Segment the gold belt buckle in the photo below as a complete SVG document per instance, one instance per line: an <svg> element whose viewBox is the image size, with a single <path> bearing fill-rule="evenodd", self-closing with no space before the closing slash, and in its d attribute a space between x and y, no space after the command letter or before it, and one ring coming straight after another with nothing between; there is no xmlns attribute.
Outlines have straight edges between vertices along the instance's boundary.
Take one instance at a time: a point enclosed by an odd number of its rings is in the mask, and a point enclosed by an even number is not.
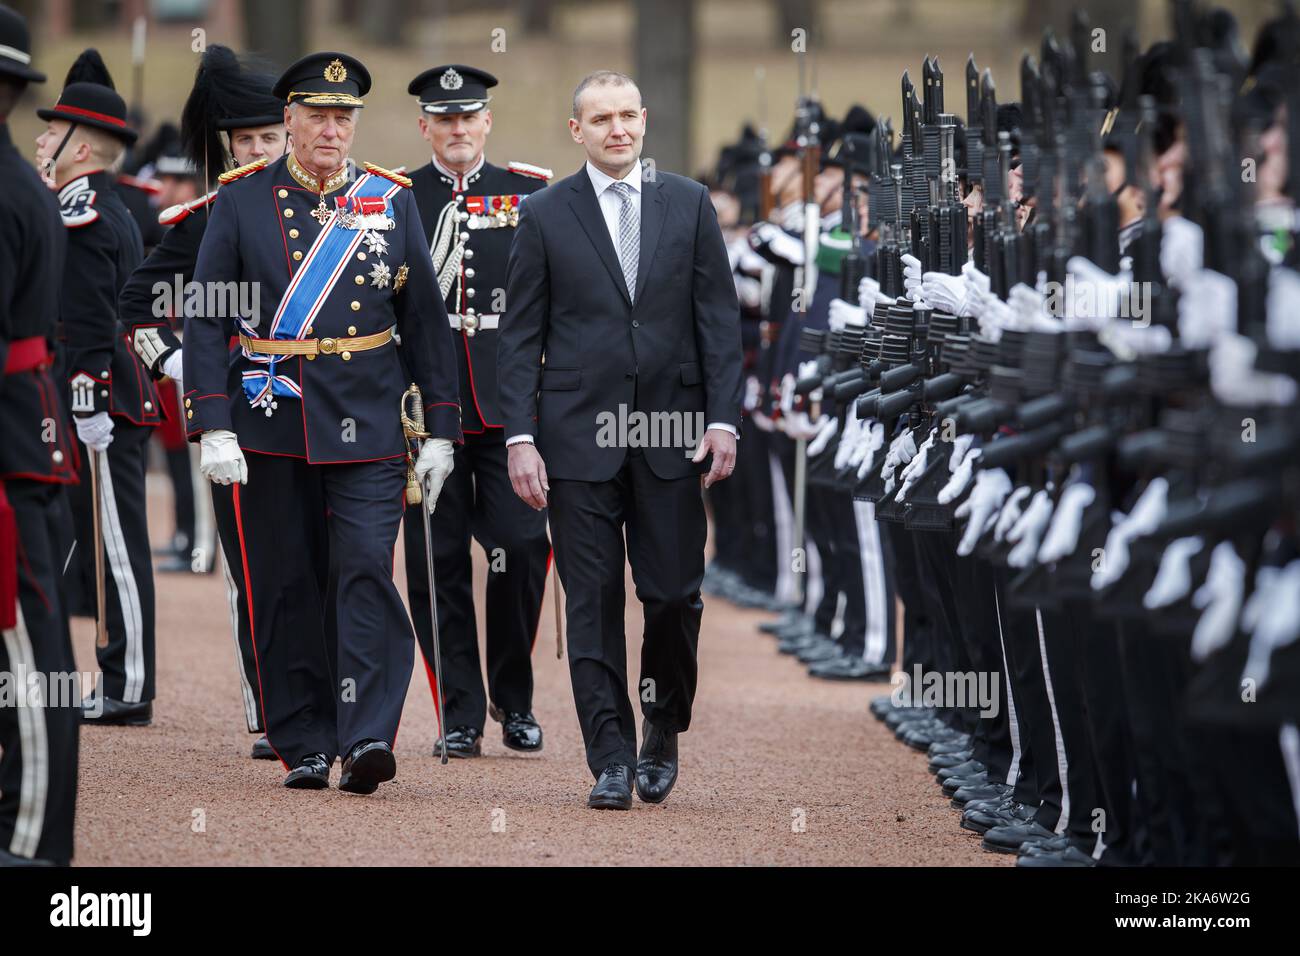
<svg viewBox="0 0 1300 956"><path fill-rule="evenodd" d="M324 338L319 340L318 347L319 351L324 354L334 354L337 348L337 344L335 338Z"/></svg>

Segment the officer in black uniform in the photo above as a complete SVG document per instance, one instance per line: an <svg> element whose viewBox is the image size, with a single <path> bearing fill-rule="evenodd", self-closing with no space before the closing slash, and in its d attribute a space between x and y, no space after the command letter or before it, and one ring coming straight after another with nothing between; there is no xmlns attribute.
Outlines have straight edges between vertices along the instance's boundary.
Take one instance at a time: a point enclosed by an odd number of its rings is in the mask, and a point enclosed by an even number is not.
<svg viewBox="0 0 1300 956"><path fill-rule="evenodd" d="M77 548L67 573L79 578L81 595L95 595L94 510L92 487L97 487L103 543L108 643L96 651L103 678L96 697L86 699L82 719L92 723L143 725L151 722L154 687L154 585L147 523L145 481L147 444L162 415L157 389L147 370L130 348L118 318L117 299L122 286L141 260L140 232L116 193L110 169L138 134L126 125L126 108L97 52L87 49L73 66L57 105L36 111L49 125L37 141L37 157L47 179L56 187L68 242L61 311L71 409L83 448L79 482L72 499ZM96 469L97 485L92 485L91 468Z"/></svg>
<svg viewBox="0 0 1300 956"><path fill-rule="evenodd" d="M261 160L228 173L201 244L193 281L212 296L186 315L183 356L186 418L190 437L201 441L201 473L231 487L267 738L288 769L285 786L304 789L327 788L333 759L344 756L339 789L368 795L397 774L392 749L413 663L411 626L392 577L392 556L402 512L409 454L401 419L410 382L419 387L427 435L413 467L431 511L452 464L452 443L461 439L454 347L409 180L372 164L359 168L348 158L358 113L371 80L363 64L344 53L307 55L283 73L272 92L288 103L284 115L293 151L273 162ZM336 593L322 592L316 569L323 553L318 516L325 511ZM337 614L337 653L329 654L326 621L332 609Z"/></svg>
<svg viewBox="0 0 1300 956"><path fill-rule="evenodd" d="M513 161L503 168L487 163L483 149L492 125L488 91L498 80L484 71L457 64L430 68L411 82L407 91L420 99L420 131L434 152L431 161L411 175L427 242L456 341L465 443L456 450L456 467L442 494L445 505L433 516L435 580L444 673L447 753L462 757L478 756L486 713L503 723L503 745L527 753L542 749L542 730L533 717L531 651L536 636L550 554L545 515L523 504L511 487L497 394L497 329L503 309L506 263L521 201L547 183L551 171ZM423 523L409 516L404 528L409 602L426 661L430 660L432 634ZM473 594L471 534L487 555L486 615L487 695L483 686Z"/></svg>
<svg viewBox="0 0 1300 956"><path fill-rule="evenodd" d="M0 5L0 178L7 184L0 196L0 434L0 641L0 671L18 678L18 688L27 695L27 675L74 675L75 665L59 581L62 558L54 517L63 503L65 485L76 482L76 446L62 408L53 371L59 296L67 240L56 200L12 143L6 119L29 82L45 82L45 76L31 67L29 33L21 15ZM62 701L48 691L39 701L25 695L22 706L0 706L0 865L68 864L72 856L78 756L79 694Z"/></svg>
<svg viewBox="0 0 1300 956"><path fill-rule="evenodd" d="M274 78L242 63L228 47L213 44L204 53L182 115L181 139L186 157L199 170L208 191L204 196L163 209L157 220L168 229L160 243L133 274L119 296L119 310L137 352L155 378L183 382L181 343L171 324L184 316L177 299L191 280L217 188L231 161L238 167L262 159L269 161L283 156L287 143L283 118L283 102L272 94ZM250 630L232 492L229 486L211 484L215 522L225 560L223 568L230 598L244 713L249 732L260 735L251 748L254 759L277 759L264 737L255 659ZM157 283L172 290L162 315L155 313ZM185 556L195 567L210 565L213 556L197 550ZM182 289L179 295L175 288L178 276ZM207 546L204 542L195 542L196 550Z"/></svg>

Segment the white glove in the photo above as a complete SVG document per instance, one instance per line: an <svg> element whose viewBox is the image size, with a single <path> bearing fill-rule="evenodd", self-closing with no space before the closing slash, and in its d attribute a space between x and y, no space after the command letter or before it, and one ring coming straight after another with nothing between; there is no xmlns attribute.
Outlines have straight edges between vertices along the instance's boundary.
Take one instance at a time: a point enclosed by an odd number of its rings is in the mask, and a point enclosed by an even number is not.
<svg viewBox="0 0 1300 956"><path fill-rule="evenodd" d="M1077 547L1083 512L1095 501L1096 493L1093 486L1082 480L1069 485L1063 490L1050 526L1038 552L1038 563L1053 563L1073 553Z"/></svg>
<svg viewBox="0 0 1300 956"><path fill-rule="evenodd" d="M1025 500L1031 495L1031 489L1027 486L1018 486L1012 491L1002 507L994 526L994 541L1001 544L1006 538L1008 533L1020 518Z"/></svg>
<svg viewBox="0 0 1300 956"><path fill-rule="evenodd" d="M1204 542L1198 535L1172 540L1162 555L1157 573L1143 600L1144 607L1149 610L1155 610L1169 606L1186 596L1192 588L1190 560L1203 549Z"/></svg>
<svg viewBox="0 0 1300 956"><path fill-rule="evenodd" d="M1178 331L1183 344L1187 349L1201 349L1210 347L1223 334L1237 329L1237 290L1235 282L1228 277L1212 270L1202 269L1190 274L1178 302Z"/></svg>
<svg viewBox="0 0 1300 956"><path fill-rule="evenodd" d="M947 504L959 497L970 483L974 472L974 466L981 454L981 448L971 448L956 467L952 469L950 478L938 494L937 499L940 504Z"/></svg>
<svg viewBox="0 0 1300 956"><path fill-rule="evenodd" d="M1284 267L1274 267L1270 273L1269 288L1267 304L1267 337L1270 344L1277 349L1300 350L1300 272Z"/></svg>
<svg viewBox="0 0 1300 956"><path fill-rule="evenodd" d="M906 500L906 495L915 484L927 467L928 455L935 442L939 430L935 426L930 432L925 440L903 470L901 476L902 486L899 490L896 500L901 501Z"/></svg>
<svg viewBox="0 0 1300 956"><path fill-rule="evenodd" d="M829 328L833 330L841 330L848 326L861 327L867 325L867 316L866 311L863 307L855 306L839 298L835 298L830 302L828 320Z"/></svg>
<svg viewBox="0 0 1300 956"><path fill-rule="evenodd" d="M454 465L454 446L452 440L438 438L426 440L421 447L420 452L415 463L415 472L423 490L423 505L430 514L434 513L436 502L445 481L452 472Z"/></svg>
<svg viewBox="0 0 1300 956"><path fill-rule="evenodd" d="M834 469L837 473L846 467L857 444L862 438L863 423L857 418L856 409L856 401L850 401L841 437L835 453L833 464Z"/></svg>
<svg viewBox="0 0 1300 956"><path fill-rule="evenodd" d="M181 350L175 350L164 361L162 365L163 374L170 378L175 382L178 389L183 389L183 355Z"/></svg>
<svg viewBox="0 0 1300 956"><path fill-rule="evenodd" d="M919 259L909 253L901 255L900 260L904 268L904 284L906 297L914 301L919 297L922 281L922 268Z"/></svg>
<svg viewBox="0 0 1300 956"><path fill-rule="evenodd" d="M1027 331L1058 332L1064 331L1063 323L1047 313L1045 296L1023 283L1017 283L1009 292L1008 305L1015 328Z"/></svg>
<svg viewBox="0 0 1300 956"><path fill-rule="evenodd" d="M1130 513L1116 521L1107 538L1100 567L1091 576L1091 586L1094 591L1099 591L1119 580L1129 563L1129 545L1132 540L1155 530L1166 511L1168 484L1166 478L1158 477L1151 481L1139 497Z"/></svg>
<svg viewBox="0 0 1300 956"><path fill-rule="evenodd" d="M1176 216L1166 220L1161 225L1162 233L1160 255L1161 270L1169 286L1180 291L1185 291L1187 279L1201 268L1203 263L1203 233L1201 227L1181 216Z"/></svg>
<svg viewBox="0 0 1300 956"><path fill-rule="evenodd" d="M203 432L200 443L201 449L200 471L203 477L216 484L227 485L235 483L243 484L247 483L247 464L234 432L222 429L215 429Z"/></svg>
<svg viewBox="0 0 1300 956"><path fill-rule="evenodd" d="M1002 329L1013 328L1011 312L1008 305L989 292L982 300L977 312L977 319L981 335L993 341L999 341Z"/></svg>
<svg viewBox="0 0 1300 956"><path fill-rule="evenodd" d="M989 292L991 288L991 281L989 277L975 266L973 259L969 259L962 267L962 274L970 287L971 293L977 293L981 294Z"/></svg>
<svg viewBox="0 0 1300 956"><path fill-rule="evenodd" d="M750 245L756 249L766 247L771 253L793 265L802 265L804 260L804 250L802 242L774 224L767 222L761 222L752 229L750 235Z"/></svg>
<svg viewBox="0 0 1300 956"><path fill-rule="evenodd" d="M822 416L818 430L813 438L807 446L806 452L809 457L814 457L821 454L835 435L839 430L839 422L837 417L827 416Z"/></svg>
<svg viewBox="0 0 1300 956"><path fill-rule="evenodd" d="M971 295L972 287L965 276L953 276L938 272L927 272L922 275L921 296L936 309L958 316L974 316L974 302Z"/></svg>
<svg viewBox="0 0 1300 956"><path fill-rule="evenodd" d="M794 375L786 373L781 380L780 389L780 394L778 406L783 414L788 415L792 413L795 394L794 393L796 382Z"/></svg>
<svg viewBox="0 0 1300 956"><path fill-rule="evenodd" d="M751 420L755 427L762 431L769 433L775 432L776 428L775 422L768 416L755 408L751 415Z"/></svg>
<svg viewBox="0 0 1300 956"><path fill-rule="evenodd" d="M826 416L822 416L814 423L805 412L791 412L783 418L786 434L793 440L811 440L816 436L824 424Z"/></svg>
<svg viewBox="0 0 1300 956"><path fill-rule="evenodd" d="M108 412L102 411L86 416L73 418L78 436L84 445L93 451L100 452L105 451L111 443L113 439L114 422Z"/></svg>
<svg viewBox="0 0 1300 956"><path fill-rule="evenodd" d="M1218 544L1211 554L1211 561L1206 580L1193 596L1193 605L1203 611L1193 633L1191 651L1193 660L1200 662L1227 644L1235 633L1242 609L1246 567L1229 541Z"/></svg>
<svg viewBox="0 0 1300 956"><path fill-rule="evenodd" d="M874 421L870 426L864 439L860 444L861 453L855 452L858 467L857 478L860 482L870 473L875 463L879 450L884 447L885 433L883 424ZM855 464L852 457L849 464Z"/></svg>
<svg viewBox="0 0 1300 956"><path fill-rule="evenodd" d="M1007 539L1015 545L1007 555L1007 562L1009 566L1017 568L1027 568L1036 555L1043 535L1047 529L1053 512L1053 502L1046 488L1037 492L1020 518L1007 535Z"/></svg>
<svg viewBox="0 0 1300 956"><path fill-rule="evenodd" d="M1300 640L1300 560L1294 560L1285 568L1263 567L1257 573L1254 591L1246 603L1242 615L1242 627L1251 634L1248 657L1241 678L1253 680L1257 687L1262 687L1270 676L1272 652Z"/></svg>
<svg viewBox="0 0 1300 956"><path fill-rule="evenodd" d="M963 434L955 438L953 442L953 449L949 457L948 468L950 474L956 471L966 460L975 440L975 434Z"/></svg>
<svg viewBox="0 0 1300 956"><path fill-rule="evenodd" d="M884 488L886 494L892 491L894 486L894 474L897 468L909 462L916 453L915 442L910 429L904 429L891 443L882 471L882 477L885 483Z"/></svg>
<svg viewBox="0 0 1300 956"><path fill-rule="evenodd" d="M882 292L880 284L877 280L869 276L864 276L860 281L858 291L859 302L866 308L873 308L876 303L891 304L894 300Z"/></svg>
<svg viewBox="0 0 1300 956"><path fill-rule="evenodd" d="M1296 381L1287 375L1257 371L1254 364L1258 349L1252 340L1235 332L1225 331L1216 338L1209 356L1212 391L1219 400L1228 406L1287 405L1294 401L1297 393Z"/></svg>
<svg viewBox="0 0 1300 956"><path fill-rule="evenodd" d="M1123 361L1132 361L1139 355L1155 354L1167 352L1171 348L1173 339L1170 330L1164 326L1151 324L1143 327L1126 318L1109 321L1098 333L1098 341Z"/></svg>
<svg viewBox="0 0 1300 956"><path fill-rule="evenodd" d="M761 384L756 376L750 376L746 379L742 405L743 409L747 412L752 412L758 408L759 403L762 393L762 388Z"/></svg>
<svg viewBox="0 0 1300 956"><path fill-rule="evenodd" d="M1004 470L996 468L980 471L975 481L975 486L967 500L958 507L954 514L957 519L969 517L962 537L957 548L957 555L965 557L972 553L975 546L1001 508L1012 488L1010 478Z"/></svg>
<svg viewBox="0 0 1300 956"><path fill-rule="evenodd" d="M1111 275L1083 256L1074 256L1067 261L1067 270L1072 293L1066 304L1064 322L1067 329L1099 330L1109 321L1120 317L1122 308L1127 311L1132 285L1132 274Z"/></svg>

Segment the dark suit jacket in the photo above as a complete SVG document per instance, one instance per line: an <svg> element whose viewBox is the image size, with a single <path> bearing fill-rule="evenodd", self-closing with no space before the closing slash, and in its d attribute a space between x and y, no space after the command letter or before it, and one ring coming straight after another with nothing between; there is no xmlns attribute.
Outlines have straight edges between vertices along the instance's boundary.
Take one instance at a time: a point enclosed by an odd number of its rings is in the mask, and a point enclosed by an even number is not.
<svg viewBox="0 0 1300 956"><path fill-rule="evenodd" d="M501 324L498 358L499 394L506 435L534 434L550 478L595 481L612 479L624 462L628 447L598 441L601 425L622 410L650 415L673 413L675 434L700 438L706 423L723 422L739 428L741 419L742 361L738 306L725 246L706 188L689 179L660 171L642 184L640 249L635 306L629 297L619 261L585 165L578 172L531 196L523 204L508 262L506 312ZM643 448L647 463L660 479L682 478L703 471L681 445Z"/></svg>

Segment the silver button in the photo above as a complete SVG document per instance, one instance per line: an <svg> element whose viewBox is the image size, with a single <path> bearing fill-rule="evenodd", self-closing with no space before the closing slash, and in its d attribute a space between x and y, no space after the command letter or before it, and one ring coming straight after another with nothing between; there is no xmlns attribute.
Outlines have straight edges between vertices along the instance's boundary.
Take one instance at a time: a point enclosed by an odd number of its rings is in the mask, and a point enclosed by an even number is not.
<svg viewBox="0 0 1300 956"><path fill-rule="evenodd" d="M457 215L457 220L461 222L467 221L469 217L469 213L461 211Z"/></svg>
<svg viewBox="0 0 1300 956"><path fill-rule="evenodd" d="M464 251L464 259L471 259L474 254L473 250L467 247Z"/></svg>
<svg viewBox="0 0 1300 956"><path fill-rule="evenodd" d="M151 401L145 401L143 405L144 411L149 412L153 411L153 405Z"/></svg>
<svg viewBox="0 0 1300 956"><path fill-rule="evenodd" d="M103 370L100 374L101 379L108 379L110 374L108 370Z"/></svg>
<svg viewBox="0 0 1300 956"><path fill-rule="evenodd" d="M455 202L458 204L463 204L465 200L464 195L458 193L455 197Z"/></svg>
<svg viewBox="0 0 1300 956"><path fill-rule="evenodd" d="M459 238L461 242L467 242L469 239L469 232L460 232Z"/></svg>
<svg viewBox="0 0 1300 956"><path fill-rule="evenodd" d="M61 450L56 449L52 453L52 459L55 464L61 464L64 460L64 455Z"/></svg>
<svg viewBox="0 0 1300 956"><path fill-rule="evenodd" d="M472 288L466 288L465 293L466 297L472 299L475 295L475 290Z"/></svg>
<svg viewBox="0 0 1300 956"><path fill-rule="evenodd" d="M475 272L473 268L468 268L468 266L465 270L465 274L466 278L471 278L471 279L475 276Z"/></svg>
<svg viewBox="0 0 1300 956"><path fill-rule="evenodd" d="M469 316L473 316L476 314L476 310L472 307L468 307L464 310L464 314Z"/></svg>

